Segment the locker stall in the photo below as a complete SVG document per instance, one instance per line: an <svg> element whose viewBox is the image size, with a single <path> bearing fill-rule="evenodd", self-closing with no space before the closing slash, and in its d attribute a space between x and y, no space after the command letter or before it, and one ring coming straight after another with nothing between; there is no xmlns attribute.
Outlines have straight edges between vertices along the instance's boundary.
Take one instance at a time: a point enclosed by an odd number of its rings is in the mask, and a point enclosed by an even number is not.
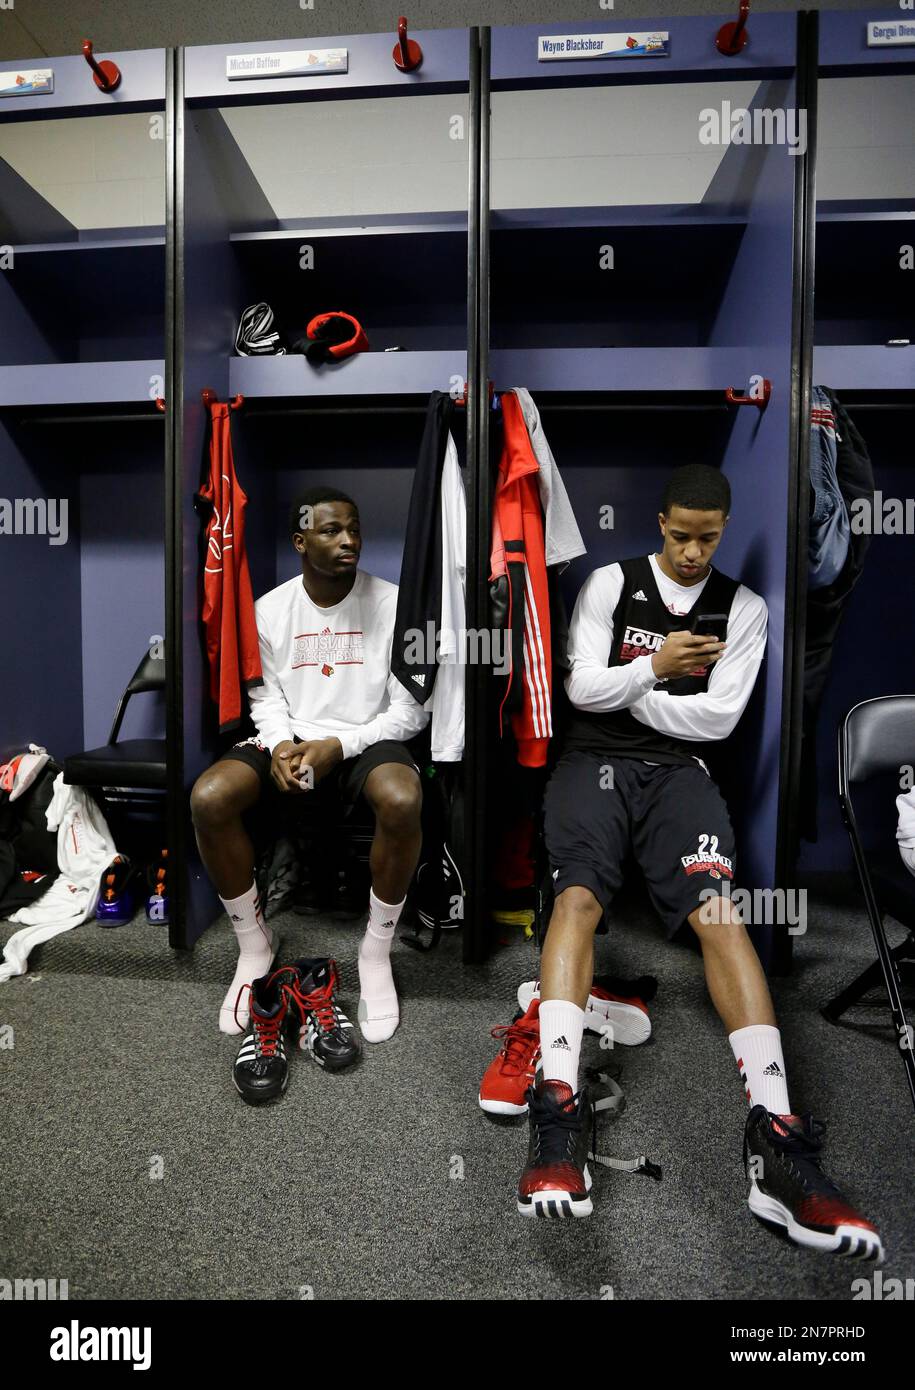
<svg viewBox="0 0 915 1390"><path fill-rule="evenodd" d="M888 20L882 11L820 14L817 97L818 113L814 348L812 381L834 389L866 443L873 467L875 488L886 507L904 504L915 496L912 443L915 426L915 269L910 269L915 238L915 59L911 46L867 46L867 23ZM859 580L850 594L834 644L832 664L817 722L815 776L802 790L810 805L798 861L799 873L814 882L821 874L852 869L852 856L838 805L836 735L841 718L860 700L915 690L915 654L911 640L911 575L915 559L910 500L908 530L897 531L889 512L875 507L875 526ZM895 856L895 795L901 788L888 785L877 789L869 820L871 829L882 828L890 856Z"/></svg>
<svg viewBox="0 0 915 1390"><path fill-rule="evenodd" d="M410 36L422 47L422 65L404 73L393 63L394 34L309 40L309 51L336 50L331 69L282 78L230 79L229 62L257 53L262 67L305 48L304 41L188 48L183 55L182 125L175 168L183 229L182 382L183 420L176 499L181 565L178 595L183 641L172 694L184 728L176 734L173 794L182 820L173 837L179 848L178 905L185 945L191 945L221 909L198 858L186 806L198 774L243 732L218 737L200 634L200 521L193 510L209 434L201 393L208 387L220 401L244 400L231 415L235 465L248 500L246 545L256 597L294 576L301 567L286 532L290 502L303 487L323 482L339 483L359 504L363 527L362 569L394 582L399 581L404 528L429 393L463 384L467 370L468 272L468 195L471 161L469 32L443 30ZM312 366L298 345L314 315L339 309L357 317L369 339L369 350L338 363ZM269 303L288 349L286 355L238 356L234 348L238 318L247 305Z"/></svg>
<svg viewBox="0 0 915 1390"><path fill-rule="evenodd" d="M56 760L105 744L118 700L144 654L165 636L165 429L162 409L166 329L166 51L148 50L108 55L120 68L121 80L112 92L99 89L83 56L65 56L24 65L43 70L34 83L20 70L21 96L0 96L0 215L3 267L0 277L0 474L5 526L0 541L0 587L7 596L7 678L3 683L0 733L4 754L22 750L32 741L45 745ZM164 695L137 696L128 707L121 738L165 736Z"/></svg>
<svg viewBox="0 0 915 1390"><path fill-rule="evenodd" d="M748 709L726 748L720 772L738 839L738 884L744 888L773 887L784 881L783 814L789 794L790 723L787 699L794 653L791 625L797 542L799 358L795 316L800 274L794 211L807 156L790 150L788 123L781 142L736 143L714 136L729 112L747 111L749 122L792 116L798 102L798 20L790 14L754 15L747 47L734 57L719 52L714 41L723 16L630 21L630 35L667 34L665 55L538 61L538 37L613 34L619 22L495 29L491 38L492 123L489 236L491 313L488 372L497 389L523 384L532 392L582 530L587 552L561 578L568 613L586 576L600 565L657 548L661 490L669 472L681 463L704 462L723 468L733 489L732 519L714 563L764 596L769 609L768 652ZM745 397L755 377L772 383L766 408L727 401L728 387ZM752 928L764 959L771 958L773 926Z"/></svg>

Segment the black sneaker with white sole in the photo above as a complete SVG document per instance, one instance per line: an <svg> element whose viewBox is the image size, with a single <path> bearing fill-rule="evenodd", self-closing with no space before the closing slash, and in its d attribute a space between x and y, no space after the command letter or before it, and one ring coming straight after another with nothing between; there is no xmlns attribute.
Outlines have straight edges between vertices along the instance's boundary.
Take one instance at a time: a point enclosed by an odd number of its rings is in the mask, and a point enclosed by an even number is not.
<svg viewBox="0 0 915 1390"><path fill-rule="evenodd" d="M522 1215L547 1218L586 1217L592 1213L591 1180L588 1164L593 1134L593 1107L588 1088L584 1087L575 1095L568 1084L553 1080L544 1080L542 1074L527 1093L530 1133L528 1160L519 1182L517 1197L517 1209Z"/></svg>
<svg viewBox="0 0 915 1390"><path fill-rule="evenodd" d="M249 1030L241 1045L234 1066L233 1075L236 1088L248 1104L258 1104L275 1099L285 1091L288 1079L288 1063L283 1032L288 1010L288 992L277 977L280 972L255 980L251 986L249 1003L250 1021Z"/></svg>
<svg viewBox="0 0 915 1390"><path fill-rule="evenodd" d="M878 1231L847 1200L821 1167L821 1138L825 1126L810 1116L777 1116L759 1105L753 1107L747 1119L744 1143L744 1164L751 1185L747 1201L752 1212L763 1222L783 1229L791 1241L809 1248L882 1262L883 1248Z"/></svg>
<svg viewBox="0 0 915 1390"><path fill-rule="evenodd" d="M319 1065L329 1071L339 1071L350 1065L358 1058L360 1051L354 1027L338 1004L336 996L339 980L336 962L326 958L302 958L281 970L289 997L291 1014L298 1027L300 1048L308 1052Z"/></svg>

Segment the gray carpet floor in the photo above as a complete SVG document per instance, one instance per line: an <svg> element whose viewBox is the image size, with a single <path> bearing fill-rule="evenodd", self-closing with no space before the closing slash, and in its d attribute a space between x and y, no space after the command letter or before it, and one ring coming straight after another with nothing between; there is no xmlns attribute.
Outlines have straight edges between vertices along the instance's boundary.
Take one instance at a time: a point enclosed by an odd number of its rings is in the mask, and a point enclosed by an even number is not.
<svg viewBox="0 0 915 1390"><path fill-rule="evenodd" d="M651 1042L612 1054L628 1100L623 1114L600 1125L601 1151L624 1158L644 1153L663 1166L663 1181L597 1169L593 1217L569 1223L525 1221L515 1211L514 1188L526 1151L526 1123L493 1123L477 1108L478 1081L496 1049L488 1030L512 1017L515 987L537 969L534 948L510 928L485 966L464 968L456 932L431 956L394 948L403 1024L391 1043L370 1048L352 1071L330 1076L296 1052L286 1097L271 1107L244 1105L230 1079L237 1041L218 1034L216 1012L233 970L234 941L223 918L189 954L176 954L142 919L118 931L87 924L33 952L30 973L0 986L0 1025L11 1025L0 1059L4 1138L0 1151L0 1278L67 1278L71 1299L602 1299L739 1300L850 1300L852 1281L870 1268L797 1249L758 1225L746 1207L741 1155L745 1102L729 1046L705 994L700 957L666 941L648 917L618 925L598 943L598 969L658 976ZM913 1111L883 1002L855 1009L847 1026L828 1026L816 1009L872 958L867 924L856 907L826 897L810 903L807 935L796 940L794 973L772 983L783 1032L793 1106L827 1118L826 1167L880 1226L889 1253L883 1276L915 1277L915 1198L912 1163ZM287 914L278 916L283 956L331 953L341 963L344 1003L355 1017L359 924L334 924ZM586 1045L585 1063L604 1059L593 1037Z"/></svg>

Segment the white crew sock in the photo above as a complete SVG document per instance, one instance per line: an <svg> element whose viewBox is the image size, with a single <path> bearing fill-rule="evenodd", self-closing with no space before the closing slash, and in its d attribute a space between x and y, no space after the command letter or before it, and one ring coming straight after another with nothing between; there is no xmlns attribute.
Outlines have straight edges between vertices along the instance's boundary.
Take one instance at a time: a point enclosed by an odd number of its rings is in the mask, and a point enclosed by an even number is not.
<svg viewBox="0 0 915 1390"><path fill-rule="evenodd" d="M267 927L262 916L256 884L236 899L221 899L232 924L239 946L239 958L234 977L220 1009L219 1026L221 1032L234 1035L244 1032L249 1022L248 994L239 1001L238 996L243 987L266 974L273 959L275 944L271 930ZM236 1000L238 1004L236 1023Z"/></svg>
<svg viewBox="0 0 915 1390"><path fill-rule="evenodd" d="M759 1024L738 1029L729 1035L729 1041L741 1072L748 1101L751 1105L762 1104L770 1113L788 1116L791 1112L787 1088L786 1074L779 1029L774 1026Z"/></svg>
<svg viewBox="0 0 915 1390"><path fill-rule="evenodd" d="M391 1038L399 1023L399 1005L390 964L390 951L399 918L406 900L394 905L386 904L370 889L370 907L368 925L358 954L358 967L360 986L360 997L357 1016L362 1034L367 1042L380 1042Z"/></svg>
<svg viewBox="0 0 915 1390"><path fill-rule="evenodd" d="M550 999L545 1001L541 998L539 1016L544 1080L555 1080L567 1083L575 1094L578 1090L578 1070L585 1014L583 1010L570 1001Z"/></svg>

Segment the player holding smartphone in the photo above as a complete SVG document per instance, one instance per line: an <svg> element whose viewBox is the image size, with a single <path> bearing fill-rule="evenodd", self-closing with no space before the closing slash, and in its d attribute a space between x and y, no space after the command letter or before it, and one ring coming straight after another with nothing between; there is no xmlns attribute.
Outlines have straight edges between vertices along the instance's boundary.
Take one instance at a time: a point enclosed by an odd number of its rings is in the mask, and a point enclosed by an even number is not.
<svg viewBox="0 0 915 1390"><path fill-rule="evenodd" d="M574 712L545 800L545 833L556 897L542 955L540 1021L542 1072L528 1094L531 1149L518 1187L518 1210L526 1215L587 1216L592 1209L588 1168L591 1100L577 1077L584 1013L594 969L593 935L622 880L624 862L632 851L644 875L652 901L671 938L688 924L701 943L708 992L727 1032L750 1105L745 1144L752 1211L804 1246L881 1257L879 1233L845 1199L819 1167L819 1127L812 1118L791 1113L781 1041L764 972L731 897L721 889L735 877L735 843L727 807L702 758L705 745L728 739L748 703L765 651L767 609L762 597L710 565L727 523L731 502L728 481L718 469L696 464L676 470L667 483L658 519L662 550L595 570L581 589L570 626L568 693ZM695 1076L683 1084L702 1090Z"/></svg>

